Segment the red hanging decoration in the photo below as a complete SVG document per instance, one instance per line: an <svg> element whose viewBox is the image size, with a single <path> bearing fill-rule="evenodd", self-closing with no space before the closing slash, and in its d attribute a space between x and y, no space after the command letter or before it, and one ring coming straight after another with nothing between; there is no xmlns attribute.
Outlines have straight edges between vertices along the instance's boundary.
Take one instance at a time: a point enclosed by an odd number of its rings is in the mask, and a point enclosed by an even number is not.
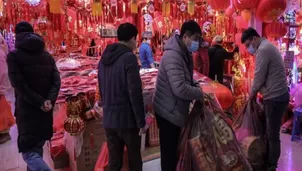
<svg viewBox="0 0 302 171"><path fill-rule="evenodd" d="M268 37L272 38L277 39L281 38L285 36L288 30L285 24L281 22L274 22L267 24L265 27L265 33Z"/></svg>
<svg viewBox="0 0 302 171"><path fill-rule="evenodd" d="M225 11L230 5L230 1L228 0L208 0L208 3L214 10L219 11Z"/></svg>
<svg viewBox="0 0 302 171"><path fill-rule="evenodd" d="M236 9L240 10L251 9L256 8L260 0L231 0L233 1L233 5L234 5Z"/></svg>
<svg viewBox="0 0 302 171"><path fill-rule="evenodd" d="M266 22L270 22L276 20L282 15L286 8L287 4L287 0L260 0L260 1L256 10L256 15L261 21Z"/></svg>

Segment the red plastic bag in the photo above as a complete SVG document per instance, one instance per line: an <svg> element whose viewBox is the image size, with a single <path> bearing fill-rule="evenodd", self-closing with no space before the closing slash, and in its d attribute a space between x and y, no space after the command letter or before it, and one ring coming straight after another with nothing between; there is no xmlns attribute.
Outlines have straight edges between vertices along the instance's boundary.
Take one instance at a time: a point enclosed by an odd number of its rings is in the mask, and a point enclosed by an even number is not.
<svg viewBox="0 0 302 171"><path fill-rule="evenodd" d="M215 98L207 95L205 95L206 102L203 104L197 100L190 114L188 122L182 134L179 149L179 158L177 167L177 171L247 171L252 171L251 167L243 153L232 129L228 123L222 108L218 106L216 102L214 102Z"/></svg>
<svg viewBox="0 0 302 171"><path fill-rule="evenodd" d="M109 171L108 167L109 161L109 152L107 142L104 142L101 148L101 150L97 161L95 166L94 171ZM121 170L122 171L129 171L128 162L128 154L127 149L125 146L124 151L123 166Z"/></svg>
<svg viewBox="0 0 302 171"><path fill-rule="evenodd" d="M15 119L12 113L10 104L7 101L4 95L0 95L0 126L0 131L5 131L7 130L15 124Z"/></svg>

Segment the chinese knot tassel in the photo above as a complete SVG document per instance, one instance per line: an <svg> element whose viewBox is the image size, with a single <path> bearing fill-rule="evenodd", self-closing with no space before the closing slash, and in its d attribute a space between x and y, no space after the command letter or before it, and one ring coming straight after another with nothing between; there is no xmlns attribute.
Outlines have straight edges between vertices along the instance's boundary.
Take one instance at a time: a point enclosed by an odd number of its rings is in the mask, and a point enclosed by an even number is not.
<svg viewBox="0 0 302 171"><path fill-rule="evenodd" d="M195 13L194 8L195 4L193 0L189 0L191 1L188 1L188 14L192 15L190 16L194 15L194 11Z"/></svg>
<svg viewBox="0 0 302 171"><path fill-rule="evenodd" d="M132 0L131 3L131 13L137 14L138 12L138 8L137 1L136 0Z"/></svg>
<svg viewBox="0 0 302 171"><path fill-rule="evenodd" d="M102 14L102 2L101 4L100 0L94 0L93 4L92 5L92 15L95 16L101 16Z"/></svg>
<svg viewBox="0 0 302 171"><path fill-rule="evenodd" d="M50 13L56 14L60 14L61 12L61 0L49 0Z"/></svg>
<svg viewBox="0 0 302 171"><path fill-rule="evenodd" d="M162 4L162 10L163 16L167 16L166 17L170 16L171 8L171 3L169 2L164 1Z"/></svg>

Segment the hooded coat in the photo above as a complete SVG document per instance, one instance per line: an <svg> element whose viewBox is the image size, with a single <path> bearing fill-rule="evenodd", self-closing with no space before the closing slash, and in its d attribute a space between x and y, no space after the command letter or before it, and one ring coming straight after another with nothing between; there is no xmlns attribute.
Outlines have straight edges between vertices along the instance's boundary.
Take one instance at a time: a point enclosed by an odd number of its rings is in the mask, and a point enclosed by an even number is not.
<svg viewBox="0 0 302 171"><path fill-rule="evenodd" d="M145 125L145 114L143 98L142 91L142 84L139 73L139 69L138 65L137 58L133 53L128 47L124 45L119 43L115 43L107 46L103 54L98 66L98 74L99 88L101 96L101 100L103 107L103 124L104 128L143 128Z"/></svg>
<svg viewBox="0 0 302 171"><path fill-rule="evenodd" d="M41 109L42 106L46 100L50 100L54 106L54 104L58 95L61 83L60 76L53 57L45 50L45 44L43 38L32 32L18 32L17 34L18 29L17 30L16 40L15 45L16 49L8 54L7 60L9 77L12 85L14 87L16 95L16 104L15 115L18 128L18 146L20 152L25 152L32 149L34 147L41 141L50 140L53 134L53 111L45 112Z"/></svg>
<svg viewBox="0 0 302 171"><path fill-rule="evenodd" d="M156 88L153 105L156 114L175 125L182 127L184 126L187 120L189 112L189 107L190 103L194 100L200 100L203 98L203 94L199 86L193 79L193 61L191 53L189 53L188 49L180 39L178 35L173 35L166 43L164 49L165 50L163 56L161 60L157 79Z"/></svg>

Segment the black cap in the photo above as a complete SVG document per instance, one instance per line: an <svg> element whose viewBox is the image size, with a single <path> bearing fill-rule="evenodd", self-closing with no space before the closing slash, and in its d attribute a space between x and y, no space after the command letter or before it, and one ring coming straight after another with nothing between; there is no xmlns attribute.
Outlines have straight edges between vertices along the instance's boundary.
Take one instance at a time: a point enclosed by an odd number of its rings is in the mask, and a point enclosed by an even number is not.
<svg viewBox="0 0 302 171"><path fill-rule="evenodd" d="M25 32L34 32L33 28L31 24L25 21L22 21L18 23L15 28L15 33L18 34Z"/></svg>

